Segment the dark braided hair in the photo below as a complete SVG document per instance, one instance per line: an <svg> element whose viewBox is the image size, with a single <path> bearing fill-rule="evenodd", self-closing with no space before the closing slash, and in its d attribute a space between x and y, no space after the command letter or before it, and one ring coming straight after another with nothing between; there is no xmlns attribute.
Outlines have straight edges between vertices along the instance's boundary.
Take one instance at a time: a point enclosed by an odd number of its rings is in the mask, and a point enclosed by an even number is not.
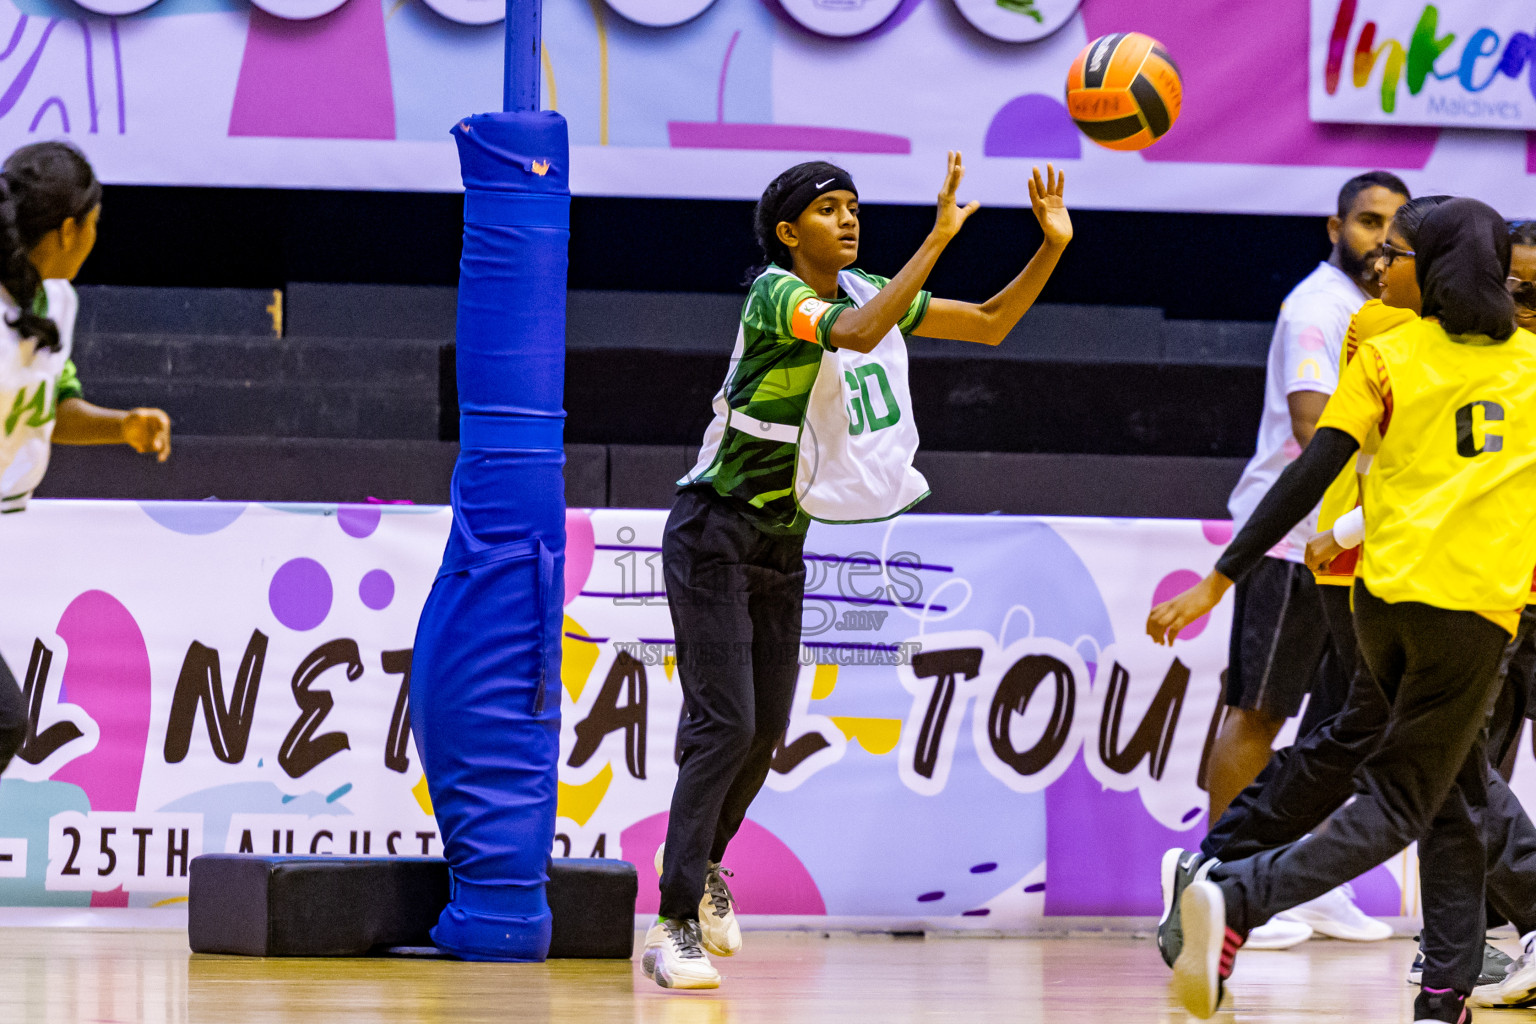
<svg viewBox="0 0 1536 1024"><path fill-rule="evenodd" d="M0 283L18 306L17 318L6 322L24 338L34 339L39 349L58 350L60 343L57 325L52 319L33 310L43 283L28 254L43 238L70 218L80 222L101 203L102 187L88 161L77 149L65 142L43 142L22 147L9 156L0 170Z"/></svg>
<svg viewBox="0 0 1536 1024"><path fill-rule="evenodd" d="M750 284L771 264L786 270L792 269L792 259L789 250L777 236L777 226L780 221L781 208L786 198L807 180L813 178L848 177L848 172L836 165L823 161L812 161L793 166L776 177L766 188L756 206L754 214L754 232L764 259L750 270L745 283Z"/></svg>

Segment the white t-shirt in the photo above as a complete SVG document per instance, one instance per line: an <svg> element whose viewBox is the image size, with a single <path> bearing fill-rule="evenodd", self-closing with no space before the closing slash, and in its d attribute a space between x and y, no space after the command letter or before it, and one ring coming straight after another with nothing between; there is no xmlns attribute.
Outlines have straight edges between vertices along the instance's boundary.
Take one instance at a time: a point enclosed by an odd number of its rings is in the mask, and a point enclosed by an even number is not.
<svg viewBox="0 0 1536 1024"><path fill-rule="evenodd" d="M1324 262L1293 289L1282 304L1267 359L1264 406L1254 455L1247 465L1227 504L1236 529L1241 529L1285 467L1299 455L1302 449L1294 437L1287 396L1306 390L1331 395L1338 383L1342 346L1351 318L1370 297L1339 269ZM1316 529L1316 508L1267 554L1297 563L1303 562L1306 542Z"/></svg>
<svg viewBox="0 0 1536 1024"><path fill-rule="evenodd" d="M48 302L48 315L58 325L60 346L56 351L39 351L33 339L22 339L15 329L5 325L16 316L17 307L13 300L0 288L0 414L0 513L22 510L46 471L57 410L59 381L71 356L73 332L78 306L78 297L68 280L52 279L42 282Z"/></svg>

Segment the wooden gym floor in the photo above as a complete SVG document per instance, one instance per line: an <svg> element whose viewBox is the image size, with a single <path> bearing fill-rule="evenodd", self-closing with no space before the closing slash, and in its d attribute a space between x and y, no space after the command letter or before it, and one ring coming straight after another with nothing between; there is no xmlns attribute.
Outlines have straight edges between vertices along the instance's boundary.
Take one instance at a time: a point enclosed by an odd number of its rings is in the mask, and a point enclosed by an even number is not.
<svg viewBox="0 0 1536 1024"><path fill-rule="evenodd" d="M172 930L0 929L0 1022L7 1024L162 1024L268 1024L272 1022L422 1022L550 1022L554 1024L818 1024L829 1021L869 1021L891 1024L922 1021L1128 1024L1189 1021L1167 998L1165 971L1150 940L1125 937L908 939L844 934L749 933L743 955L720 962L725 978L722 989L706 993L663 992L641 974L638 962L557 961L538 966L390 960L270 960L190 955L183 933ZM1366 945L1316 940L1290 951L1242 953L1221 1021L1233 1024L1336 1021L1351 1024L1406 1024L1415 991L1403 980L1414 950L1407 939ZM1536 1011L1476 1011L1481 1022L1536 1023Z"/></svg>

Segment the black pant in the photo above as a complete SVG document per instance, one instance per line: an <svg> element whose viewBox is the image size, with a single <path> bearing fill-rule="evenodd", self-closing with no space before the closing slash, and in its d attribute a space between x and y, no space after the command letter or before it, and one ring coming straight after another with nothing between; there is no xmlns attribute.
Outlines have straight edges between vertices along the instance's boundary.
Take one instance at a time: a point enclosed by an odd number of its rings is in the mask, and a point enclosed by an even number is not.
<svg viewBox="0 0 1536 1024"><path fill-rule="evenodd" d="M23 696L15 681L8 672L0 672L0 774L4 771L11 759L21 747L27 731L27 715Z"/></svg>
<svg viewBox="0 0 1536 1024"><path fill-rule="evenodd" d="M1486 852L1483 835L1489 810L1485 726L1508 633L1476 613L1444 610L1412 602L1388 604L1355 583L1355 620L1361 655L1389 711L1384 733L1355 776L1354 801L1330 814L1327 829L1302 841L1217 866L1210 874L1226 895L1228 923L1241 932L1363 873L1418 840L1424 911L1424 986L1470 992L1481 970Z"/></svg>
<svg viewBox="0 0 1536 1024"><path fill-rule="evenodd" d="M774 536L758 530L732 503L703 488L686 488L678 493L663 539L664 574L677 647L677 671L683 690L686 716L679 734L679 774L672 799L661 883L661 917L697 919L708 863L720 861L768 773L773 752L785 732L799 670L799 645L804 585L803 536Z"/></svg>
<svg viewBox="0 0 1536 1024"><path fill-rule="evenodd" d="M1507 646L1501 662L1500 673L1504 681L1489 724L1489 759L1497 766L1512 765L1512 750L1519 737L1524 718L1536 710L1530 706L1533 676L1536 672L1536 606L1528 605L1522 612L1516 638Z"/></svg>
<svg viewBox="0 0 1536 1024"><path fill-rule="evenodd" d="M1337 706L1332 713L1312 724L1316 689L1294 745L1275 751L1253 783L1243 790L1209 832L1201 846L1203 854L1227 860L1241 859L1300 839L1346 801L1352 790L1354 771L1377 745L1390 710L1374 680L1359 662L1349 587L1334 585L1318 585L1331 645L1330 653L1342 664L1354 667L1345 693L1336 698L1331 695L1326 703Z"/></svg>
<svg viewBox="0 0 1536 1024"><path fill-rule="evenodd" d="M1355 791L1354 774L1381 742L1392 707L1364 663L1359 663L1343 709L1291 746L1275 752L1255 781L1240 794L1203 840L1200 851L1210 857L1236 861L1300 840L1346 802ZM1483 820L1490 927L1496 916L1512 922L1522 934L1536 929L1536 830L1502 776L1492 771L1488 779L1489 809ZM1519 659L1510 660L1519 640L1509 643L1501 660L1499 693L1489 720L1488 759L1495 770L1513 739L1511 718L1524 712L1531 680L1519 671ZM1330 627L1337 646L1346 636L1350 651L1355 648L1353 624L1346 621L1344 630L1335 628L1340 614L1349 615L1347 588L1324 587ZM1522 615L1522 633L1536 622L1536 614Z"/></svg>
<svg viewBox="0 0 1536 1024"><path fill-rule="evenodd" d="M1354 791L1354 773L1381 742L1391 708L1381 688L1362 665L1353 676L1343 710L1285 748L1275 751L1255 781L1243 790L1209 832L1200 847L1204 855L1237 861L1301 839L1347 801Z"/></svg>
<svg viewBox="0 0 1536 1024"><path fill-rule="evenodd" d="M1320 584L1316 587L1330 644L1312 686L1306 709L1299 724L1298 740L1344 709L1358 658L1358 647L1354 632L1353 617L1349 599L1350 587L1332 584Z"/></svg>

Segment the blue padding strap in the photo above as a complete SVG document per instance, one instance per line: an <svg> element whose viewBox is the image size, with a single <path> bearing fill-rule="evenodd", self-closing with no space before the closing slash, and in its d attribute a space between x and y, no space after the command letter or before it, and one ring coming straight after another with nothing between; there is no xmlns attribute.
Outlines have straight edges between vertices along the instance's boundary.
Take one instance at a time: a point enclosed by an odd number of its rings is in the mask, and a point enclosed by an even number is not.
<svg viewBox="0 0 1536 1024"><path fill-rule="evenodd" d="M462 909L477 914L510 918L534 917L549 912L543 885L480 884L467 881L456 874L451 874L453 891L452 900Z"/></svg>
<svg viewBox="0 0 1536 1024"><path fill-rule="evenodd" d="M558 605L563 603L563 577L556 588L556 557L541 541L538 546L539 554L539 585L538 606L545 624L539 685L533 708L533 715L542 715L545 711L551 674L549 662L552 653L558 654L561 649L560 627L557 622L564 616L547 614L551 604Z"/></svg>
<svg viewBox="0 0 1536 1024"><path fill-rule="evenodd" d="M563 418L481 414L462 412L460 419L460 447L467 449L563 450Z"/></svg>
<svg viewBox="0 0 1536 1024"><path fill-rule="evenodd" d="M500 192L466 189L464 219L467 224L520 227L540 227L569 229L570 195L552 195Z"/></svg>

